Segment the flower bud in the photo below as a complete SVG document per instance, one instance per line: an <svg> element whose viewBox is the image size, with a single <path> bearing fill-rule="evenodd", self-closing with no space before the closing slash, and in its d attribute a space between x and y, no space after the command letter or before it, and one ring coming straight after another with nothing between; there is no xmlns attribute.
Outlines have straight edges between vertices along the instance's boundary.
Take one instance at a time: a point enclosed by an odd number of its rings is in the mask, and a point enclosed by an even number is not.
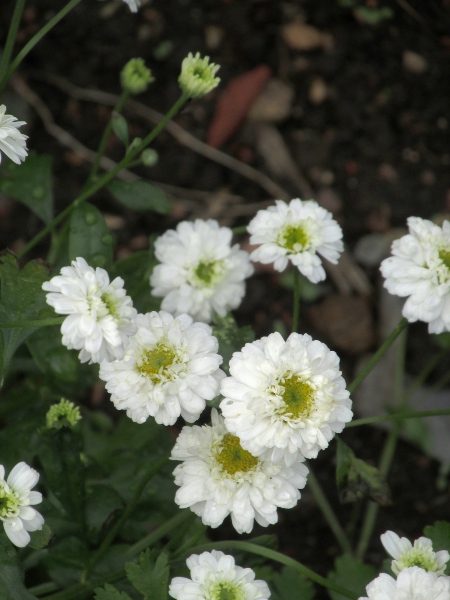
<svg viewBox="0 0 450 600"><path fill-rule="evenodd" d="M138 94L144 92L148 86L154 79L152 75L151 70L146 67L142 58L134 58L126 63L121 72L121 84L123 89L128 91L132 94Z"/></svg>
<svg viewBox="0 0 450 600"><path fill-rule="evenodd" d="M58 404L52 405L47 413L46 418L47 428L52 429L60 429L63 427L73 428L81 418L79 408L75 406L72 402L62 398Z"/></svg>
<svg viewBox="0 0 450 600"><path fill-rule="evenodd" d="M220 78L214 76L219 69L221 67L213 63L209 63L209 56L201 58L198 52L195 56L189 53L182 63L181 72L178 80L182 91L191 98L197 98L202 97L215 88L220 83Z"/></svg>

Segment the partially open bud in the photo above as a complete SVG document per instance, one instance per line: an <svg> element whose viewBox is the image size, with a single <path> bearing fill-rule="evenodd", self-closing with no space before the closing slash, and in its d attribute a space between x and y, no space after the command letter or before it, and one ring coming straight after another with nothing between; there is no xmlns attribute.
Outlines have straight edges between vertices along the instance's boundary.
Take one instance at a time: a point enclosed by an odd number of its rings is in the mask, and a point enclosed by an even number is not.
<svg viewBox="0 0 450 600"><path fill-rule="evenodd" d="M72 402L62 398L58 404L52 405L47 413L46 418L47 427L50 429L60 429L63 427L73 428L81 418L79 408L75 406Z"/></svg>
<svg viewBox="0 0 450 600"><path fill-rule="evenodd" d="M139 58L133 58L124 66L121 72L121 84L123 89L128 91L132 94L138 94L144 92L148 86L154 79L150 70L146 66L143 59Z"/></svg>
<svg viewBox="0 0 450 600"><path fill-rule="evenodd" d="M189 53L182 63L181 72L178 80L182 91L191 98L197 98L202 97L211 91L220 83L220 78L214 76L219 69L221 67L213 63L209 63L209 56L201 58L198 52L195 56Z"/></svg>

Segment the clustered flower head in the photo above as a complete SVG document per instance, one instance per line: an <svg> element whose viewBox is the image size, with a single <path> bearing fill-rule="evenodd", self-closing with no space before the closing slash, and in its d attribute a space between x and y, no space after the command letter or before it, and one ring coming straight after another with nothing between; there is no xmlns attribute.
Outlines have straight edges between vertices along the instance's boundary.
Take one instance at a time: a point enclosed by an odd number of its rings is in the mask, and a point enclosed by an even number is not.
<svg viewBox="0 0 450 600"><path fill-rule="evenodd" d="M384 547L391 557L394 558L391 565L392 571L397 575L404 569L409 567L416 566L421 567L427 571L436 572L438 576L443 574L446 568L446 564L450 558L449 553L445 550L434 552L432 546L432 542L429 538L421 537L414 541L414 545L405 537L400 538L395 532L388 531L381 535L381 541Z"/></svg>
<svg viewBox="0 0 450 600"><path fill-rule="evenodd" d="M440 333L444 331L450 331L450 222L444 221L442 228L428 220L417 217L409 217L408 222L409 233L392 243L392 256L383 261L380 268L382 274L385 279L384 285L391 294L403 297L408 297L403 308L403 315L410 323L419 320L428 323L428 329L430 333Z"/></svg>
<svg viewBox="0 0 450 600"><path fill-rule="evenodd" d="M184 221L177 226L176 230L169 230L155 241L155 254L160 263L154 269L150 279L153 295L163 297L162 308L176 315L184 313L190 314L195 320L209 322L213 320L215 314L224 317L228 311L239 306L245 292L245 281L253 272L248 253L240 249L238 244L231 246L232 230L226 227L220 227L217 221L197 219L193 222Z"/></svg>
<svg viewBox="0 0 450 600"><path fill-rule="evenodd" d="M27 123L23 121L18 121L16 117L6 114L6 107L3 103L0 107L0 164L2 159L2 152L11 159L14 163L19 164L24 161L28 153L26 146L26 141L28 137L20 132L19 128Z"/></svg>
<svg viewBox="0 0 450 600"><path fill-rule="evenodd" d="M89 266L84 258L79 257L68 267L63 267L60 274L42 285L43 290L49 292L46 297L47 302L59 314L68 315L61 326L62 342L67 348L80 350L79 357L81 362L99 363L104 360L109 361L123 358L128 337L136 331L134 320L137 313L133 307L131 298L127 296L123 287L124 282L119 276L110 282L108 273L99 266L95 269Z"/></svg>
<svg viewBox="0 0 450 600"><path fill-rule="evenodd" d="M159 311L137 316L134 321L137 331L130 339L123 359L112 362L102 361L100 368L100 378L106 382L106 387L116 408L126 410L129 417L137 423L144 423L150 415L159 423L172 426L180 415L188 422L196 421L205 407L205 400L212 400L219 392L221 379L226 375L219 368L223 358L217 354L218 348L217 339L211 335L211 328L204 323L194 323L192 318L186 314L175 317L164 311Z"/></svg>
<svg viewBox="0 0 450 600"><path fill-rule="evenodd" d="M0 519L3 523L4 529L7 536L13 544L19 547L25 547L30 541L30 532L42 529L44 522L42 515L31 506L42 503L42 496L40 492L31 491L39 479L39 473L30 467L24 462L19 462L11 471L7 479L5 481L5 468L0 464Z"/></svg>
<svg viewBox="0 0 450 600"><path fill-rule="evenodd" d="M173 578L169 587L169 595L177 600L266 600L270 598L270 591L266 582L262 580L255 580L255 572L251 569L237 566L233 557L222 552L214 550L210 552L205 552L199 555L193 554L187 559L186 563L191 573L191 579L180 577Z"/></svg>
<svg viewBox="0 0 450 600"><path fill-rule="evenodd" d="M251 259L265 264L274 263L274 268L281 273L287 266L289 261L307 278L315 284L325 278L325 272L319 255L333 263L337 262L340 254L343 250L342 230L338 224L332 217L331 213L318 205L314 200L304 201L293 199L289 204L280 200L276 200L276 206L271 206L265 210L260 210L248 225L248 230L251 235L250 244L260 245L251 254Z"/></svg>
<svg viewBox="0 0 450 600"><path fill-rule="evenodd" d="M213 63L209 63L209 56L201 57L198 51L194 56L191 52L183 61L178 81L182 92L190 98L199 98L204 96L217 87L220 82L220 78L215 76L220 66Z"/></svg>
<svg viewBox="0 0 450 600"><path fill-rule="evenodd" d="M144 60L141 58L133 58L126 63L122 70L120 75L122 88L128 91L132 94L138 94L144 92L152 81L154 81L151 71L145 64Z"/></svg>
<svg viewBox="0 0 450 600"><path fill-rule="evenodd" d="M174 469L175 483L181 488L176 492L175 500L181 508L189 508L202 519L203 523L214 528L219 526L227 516L231 515L233 525L238 533L251 533L255 521L262 526L267 526L278 521L277 508L291 508L296 505L300 497L299 489L305 487L308 470L303 463L303 456L288 468L283 461L277 463L260 459L242 448L239 438L229 433L222 419L213 408L211 426L184 427L177 439L171 458L183 462Z"/></svg>

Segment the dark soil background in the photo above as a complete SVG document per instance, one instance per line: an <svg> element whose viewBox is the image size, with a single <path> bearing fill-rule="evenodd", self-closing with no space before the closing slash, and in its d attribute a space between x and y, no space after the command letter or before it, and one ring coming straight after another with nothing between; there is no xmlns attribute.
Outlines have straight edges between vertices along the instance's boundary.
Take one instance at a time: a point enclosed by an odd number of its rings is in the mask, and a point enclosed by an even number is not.
<svg viewBox="0 0 450 600"><path fill-rule="evenodd" d="M55 198L58 212L74 199L89 173L90 160L71 143L65 145L63 133L52 132L37 109L41 100L56 124L88 149L95 150L112 109L99 97L86 101L63 86L65 80L82 89L120 94L119 73L127 59L139 56L152 68L156 81L137 101L162 113L179 97L177 79L182 59L191 51L209 55L220 66L221 86L210 95L187 106L175 122L200 140L206 141L217 118L218 101L228 85L242 75L241 84L228 103L236 113L255 89L248 74L264 65L275 90L256 115L243 113L236 131L226 119L220 126L226 140L219 150L268 177L285 192L285 198L313 196L338 219L344 231L349 263L305 302L302 328L340 352L345 378L352 379L357 356L374 349L379 337L378 263L356 249L361 240L382 240L388 251L394 228L403 228L408 215L430 218L450 213L450 0L354 0L352 8L348 0L240 0L155 0L145 3L135 16L119 1L84 0L28 56L2 100L13 115L28 121L29 148L53 155ZM148 234L159 233L183 219L212 217L229 226L242 226L273 199L266 186L177 142L168 131L161 133L154 146L160 157L156 167L135 170L141 177L160 183L174 201L171 218L129 211L115 203L106 191L95 198L117 240L118 257L148 246ZM378 566L384 557L378 535L389 528L415 539L427 524L450 518L448 479L438 488L439 463L406 442L400 444L389 478L394 504L382 509L367 560ZM307 490L295 510L281 512L281 526L268 529L279 534L281 549L322 574L326 574L339 550ZM275 326L289 333L291 302L288 280L262 267L248 285L247 297L236 317L241 324L252 323L258 336L268 334ZM39 220L23 207L0 195L0 245L18 251L41 227ZM15 48L23 46L64 4L56 0L29 0ZM386 434L376 429L360 428L346 431L342 436L360 458L373 460L381 451ZM351 517L352 507L340 507L334 481L334 447L319 454L314 470L343 519ZM425 327L417 324L409 337L408 358L410 374L417 374L432 350ZM133 136L144 137L150 125L131 108L124 110ZM4 40L14 1L2 0L0 8L0 45ZM122 155L122 145L113 137L107 155L118 161ZM366 23L367 18L388 7L392 14L375 24ZM45 257L48 247L45 240L34 251L33 257ZM436 379L448 370L448 362L431 374ZM225 527L211 534L215 537L232 535ZM351 272L356 274L347 288L342 282ZM361 520L354 514L355 538Z"/></svg>

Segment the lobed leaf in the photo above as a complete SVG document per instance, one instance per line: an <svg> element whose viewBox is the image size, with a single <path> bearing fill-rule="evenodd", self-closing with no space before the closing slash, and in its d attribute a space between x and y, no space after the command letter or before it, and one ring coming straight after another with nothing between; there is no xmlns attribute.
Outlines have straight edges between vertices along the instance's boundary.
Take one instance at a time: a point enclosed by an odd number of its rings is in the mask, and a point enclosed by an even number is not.
<svg viewBox="0 0 450 600"><path fill-rule="evenodd" d="M162 190L143 180L139 180L132 182L124 182L116 180L112 182L108 185L108 189L112 194L121 204L130 209L136 211L150 211L165 215L171 213L171 205L167 196Z"/></svg>

